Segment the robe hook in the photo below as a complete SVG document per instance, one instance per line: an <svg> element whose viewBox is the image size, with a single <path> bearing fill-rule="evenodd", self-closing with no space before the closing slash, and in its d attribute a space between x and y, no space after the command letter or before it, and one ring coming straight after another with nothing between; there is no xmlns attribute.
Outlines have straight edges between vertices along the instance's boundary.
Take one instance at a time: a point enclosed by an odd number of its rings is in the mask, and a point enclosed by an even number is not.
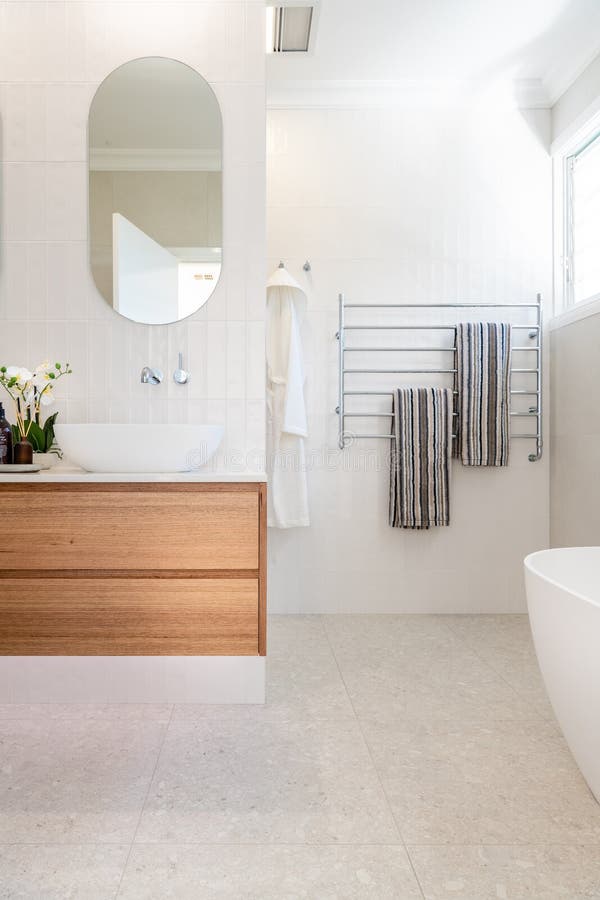
<svg viewBox="0 0 600 900"><path fill-rule="evenodd" d="M309 261L308 260L304 262L303 269L306 273L311 271L311 265ZM283 269L281 268L285 268L285 265L283 261L280 261L278 268Z"/></svg>

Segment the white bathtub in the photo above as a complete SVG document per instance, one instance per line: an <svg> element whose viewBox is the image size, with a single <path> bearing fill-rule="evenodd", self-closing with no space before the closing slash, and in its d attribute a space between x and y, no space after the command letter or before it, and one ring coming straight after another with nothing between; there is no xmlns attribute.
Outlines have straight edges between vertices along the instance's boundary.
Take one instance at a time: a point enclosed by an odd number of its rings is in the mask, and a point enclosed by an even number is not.
<svg viewBox="0 0 600 900"><path fill-rule="evenodd" d="M545 550L530 555L524 560L528 606L536 652L546 687L556 716L575 759L596 799L600 802L600 547Z"/></svg>

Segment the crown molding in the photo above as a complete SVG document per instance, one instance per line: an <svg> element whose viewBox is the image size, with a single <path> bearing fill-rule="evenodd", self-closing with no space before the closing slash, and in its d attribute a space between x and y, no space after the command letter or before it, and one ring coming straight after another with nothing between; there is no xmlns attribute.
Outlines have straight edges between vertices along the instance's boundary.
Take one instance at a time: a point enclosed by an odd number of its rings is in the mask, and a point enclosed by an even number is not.
<svg viewBox="0 0 600 900"><path fill-rule="evenodd" d="M552 156L565 156L577 152L583 144L588 142L590 138L600 130L600 98L596 98L593 102L586 107L563 131L554 138L550 150Z"/></svg>
<svg viewBox="0 0 600 900"><path fill-rule="evenodd" d="M465 105L482 95L490 88L490 84L482 81L421 80L375 81L326 80L320 81L273 81L267 87L267 108L272 109L337 109L402 107L406 108L425 107L439 108L451 105ZM509 103L519 108L549 108L550 101L542 79L519 79L506 84L506 97Z"/></svg>
<svg viewBox="0 0 600 900"><path fill-rule="evenodd" d="M531 78L529 79L516 79L512 81L512 89L516 107L523 109L550 109L552 102L547 87L543 79L537 78Z"/></svg>
<svg viewBox="0 0 600 900"><path fill-rule="evenodd" d="M555 104L575 83L594 62L600 53L600 47L596 47L586 56L578 62L573 63L568 55L556 63L547 74L544 79L551 106Z"/></svg>
<svg viewBox="0 0 600 900"><path fill-rule="evenodd" d="M147 150L136 148L131 149L123 148L90 148L90 171L221 171L222 167L221 155L219 151L190 149L186 150L163 148L156 148Z"/></svg>

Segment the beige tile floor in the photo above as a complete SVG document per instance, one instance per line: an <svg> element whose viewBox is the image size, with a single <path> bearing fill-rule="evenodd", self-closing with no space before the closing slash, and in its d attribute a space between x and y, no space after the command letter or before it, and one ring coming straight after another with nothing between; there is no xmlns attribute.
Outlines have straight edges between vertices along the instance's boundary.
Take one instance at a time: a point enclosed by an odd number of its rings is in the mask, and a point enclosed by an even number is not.
<svg viewBox="0 0 600 900"><path fill-rule="evenodd" d="M552 900L600 900L600 808L588 791L555 724L536 665L525 616L314 616L272 618L268 667L268 704L264 707L146 706L0 706L0 897L39 900L207 900L229 898L256 900L389 900Z"/></svg>

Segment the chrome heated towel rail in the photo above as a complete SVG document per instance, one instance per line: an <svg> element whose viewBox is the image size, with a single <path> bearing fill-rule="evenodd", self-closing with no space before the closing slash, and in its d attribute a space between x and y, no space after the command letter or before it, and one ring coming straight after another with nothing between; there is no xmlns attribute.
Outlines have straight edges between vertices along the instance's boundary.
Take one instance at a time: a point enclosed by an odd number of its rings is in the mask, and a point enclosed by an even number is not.
<svg viewBox="0 0 600 900"><path fill-rule="evenodd" d="M348 420L390 420L393 389L407 376L419 376L419 385L433 376L437 387L442 378L448 378L456 373L456 348L454 339L451 345L444 345L442 337L455 334L457 322L440 324L430 321L406 321L406 314L418 309L422 317L431 319L432 312L464 310L460 317L464 320L507 321L506 314L518 319L534 317L534 322L511 322L513 334L511 376L511 420L530 419L532 431L511 431L511 439L534 441L535 449L528 457L532 463L541 459L543 450L543 303L541 293L531 303L470 303L466 302L422 304L381 303L377 304L349 303L339 294L338 354L339 388L337 412L339 419L339 446L341 450L355 439L370 438L393 439L390 433L349 431ZM411 369L405 354L418 353L434 361L431 366L423 365ZM387 332L395 338L384 345L375 340L365 344L364 334ZM369 359L364 365L348 364L348 354L361 354ZM354 310L377 314L377 321L356 319ZM371 398L364 403L370 408L356 408L351 397ZM391 368L385 365L380 354L393 354L396 361ZM372 375L380 382L387 376L394 376L394 384L373 384ZM363 343L348 343L350 331L362 337ZM420 339L414 345L407 341L406 335L412 333ZM530 360L532 354L535 365L520 364L519 359ZM372 406L377 397L379 404L386 401L386 409Z"/></svg>

